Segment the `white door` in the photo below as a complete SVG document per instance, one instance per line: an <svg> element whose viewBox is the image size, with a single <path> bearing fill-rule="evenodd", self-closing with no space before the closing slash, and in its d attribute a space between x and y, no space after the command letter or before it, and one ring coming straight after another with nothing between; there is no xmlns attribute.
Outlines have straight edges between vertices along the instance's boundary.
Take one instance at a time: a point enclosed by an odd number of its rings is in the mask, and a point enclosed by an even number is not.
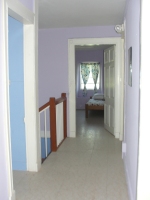
<svg viewBox="0 0 150 200"><path fill-rule="evenodd" d="M104 95L105 99L104 110L104 126L108 131L114 135L114 123L115 115L114 117L115 111L114 103L115 95L115 47L113 46L104 51Z"/></svg>

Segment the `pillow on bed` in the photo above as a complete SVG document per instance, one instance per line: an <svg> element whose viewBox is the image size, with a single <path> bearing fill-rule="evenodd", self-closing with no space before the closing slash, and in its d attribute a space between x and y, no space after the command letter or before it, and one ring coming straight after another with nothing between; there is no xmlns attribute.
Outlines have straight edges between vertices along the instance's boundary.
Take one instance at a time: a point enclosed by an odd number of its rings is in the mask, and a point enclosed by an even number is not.
<svg viewBox="0 0 150 200"><path fill-rule="evenodd" d="M95 96L91 97L95 100L100 100L104 99L104 95L99 93L97 93L93 95Z"/></svg>

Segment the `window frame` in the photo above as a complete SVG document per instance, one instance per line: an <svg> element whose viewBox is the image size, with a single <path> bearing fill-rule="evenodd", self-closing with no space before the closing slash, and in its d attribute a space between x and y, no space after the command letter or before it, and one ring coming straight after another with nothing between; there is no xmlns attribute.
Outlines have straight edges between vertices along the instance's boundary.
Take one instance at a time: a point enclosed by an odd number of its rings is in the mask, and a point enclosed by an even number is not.
<svg viewBox="0 0 150 200"><path fill-rule="evenodd" d="M101 76L100 78L101 72L101 67L100 62L91 62L93 63L89 62L87 63L86 61L85 63L90 65L91 64L95 63L99 64L99 72L98 76L97 85L96 83L97 90L100 90L100 86L101 82L100 80ZM79 89L81 90L85 89L84 88L84 85L81 72L81 64L80 62L79 71L80 82ZM86 87L87 90L94 90L95 85L94 82L94 80L93 83L89 83L89 84L93 85L93 89L92 87L90 88L87 87L88 85L88 83L87 81ZM93 81L92 74L91 69L90 71L89 77L90 79L91 77ZM81 86L82 84L83 86Z"/></svg>

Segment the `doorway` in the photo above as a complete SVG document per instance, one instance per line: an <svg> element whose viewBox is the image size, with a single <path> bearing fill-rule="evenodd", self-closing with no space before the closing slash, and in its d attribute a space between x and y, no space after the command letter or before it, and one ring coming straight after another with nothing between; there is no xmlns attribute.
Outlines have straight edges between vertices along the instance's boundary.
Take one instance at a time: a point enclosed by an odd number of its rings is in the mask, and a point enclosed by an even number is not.
<svg viewBox="0 0 150 200"><path fill-rule="evenodd" d="M115 110L114 125L115 125L114 129L114 133L115 137L120 139L121 141L123 137L123 132L120 128L120 124L124 123L123 122L122 119L120 122L120 114L122 111L123 107L122 102L123 96L120 95L121 90L123 86L122 76L122 72L120 67L122 64L123 44L123 40L120 38L93 38L91 39L70 39L68 45L68 49L69 61L68 59L69 65L68 77L69 83L69 122L70 126L69 129L70 137L76 137L76 94L75 87L76 89L75 82L75 46L78 45L104 45L115 45L116 47L116 58L115 69L116 67L115 74Z"/></svg>
<svg viewBox="0 0 150 200"><path fill-rule="evenodd" d="M85 46L77 45L75 47L75 64L76 70L75 68L76 79L75 77L76 83L76 120L77 124L79 124L83 129L84 124L84 122L86 127L89 120L88 118L95 117L99 114L102 117L99 119L104 118L104 107L103 110L97 110L100 108L93 107L94 110L90 110L86 112L85 107L85 106L87 102L99 104L104 104L104 65L106 58L104 61L104 56L106 49L113 47L112 45L95 45L89 44L91 45L83 45ZM86 93L84 93L84 87L83 80L81 72L81 65L84 70L84 68L88 68L89 73L88 78L86 85ZM94 70L93 73L97 72L97 78L96 89L94 82L92 73L92 69ZM78 129L79 125L75 128L77 129L77 133L82 132L82 131ZM95 92L97 94L94 96ZM83 116L83 119L80 117ZM81 124L81 122L83 122L82 125ZM80 118L80 120L77 119Z"/></svg>
<svg viewBox="0 0 150 200"><path fill-rule="evenodd" d="M15 8L14 12L11 3L7 13L11 18L22 26L22 54L23 55L19 57L22 59L22 71L18 68L13 71L12 69L15 78L14 82L15 82L19 89L17 89L21 99L22 104L20 110L22 110L22 114L20 115L22 127L24 130L23 138L18 141L22 140L24 144L20 143L24 149L22 153L24 165L23 170L32 171L38 171L41 165L40 141L40 136L38 128L39 127L38 116L38 100L37 95L38 97L37 88L38 84L37 80L38 76L37 71L37 66L35 61L37 58L36 53L36 49L35 44L36 38L34 34L35 30L34 28L35 24L34 20L34 16L30 15L30 18L28 18L28 10L22 10L22 7L19 3ZM9 82L9 63L8 61L7 72L7 78ZM11 109L8 112L8 118L12 121L11 115ZM9 51L9 41L7 41L7 47ZM8 29L8 16L7 19L7 31ZM7 55L7 59L9 60L9 55ZM17 61L20 59L16 56ZM9 104L9 96L8 98L8 106ZM14 60L14 67L15 65L15 58ZM11 121L9 121L10 126L11 125ZM19 87L19 82L21 83ZM8 89L9 92L9 86ZM11 87L11 82L10 85ZM9 110L9 105L8 108Z"/></svg>
<svg viewBox="0 0 150 200"><path fill-rule="evenodd" d="M23 24L20 22L9 16L8 19L8 25L9 33L8 37L9 55L9 88L10 116L10 120L11 142L12 162L12 166L13 170L27 170L26 153L26 138L25 127L24 118L25 114L24 109L24 74L23 53Z"/></svg>

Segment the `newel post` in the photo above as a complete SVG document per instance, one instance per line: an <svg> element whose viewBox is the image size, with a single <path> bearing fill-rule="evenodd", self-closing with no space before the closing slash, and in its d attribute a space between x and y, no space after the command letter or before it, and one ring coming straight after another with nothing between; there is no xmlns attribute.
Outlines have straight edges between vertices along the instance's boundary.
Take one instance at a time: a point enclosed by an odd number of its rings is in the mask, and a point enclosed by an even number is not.
<svg viewBox="0 0 150 200"><path fill-rule="evenodd" d="M51 148L52 152L58 151L57 150L57 145L56 130L56 107L55 98L50 98L50 124L51 140Z"/></svg>
<svg viewBox="0 0 150 200"><path fill-rule="evenodd" d="M67 136L67 102L66 93L62 93L61 96L61 97L65 99L63 102L63 118L64 132L64 140Z"/></svg>

